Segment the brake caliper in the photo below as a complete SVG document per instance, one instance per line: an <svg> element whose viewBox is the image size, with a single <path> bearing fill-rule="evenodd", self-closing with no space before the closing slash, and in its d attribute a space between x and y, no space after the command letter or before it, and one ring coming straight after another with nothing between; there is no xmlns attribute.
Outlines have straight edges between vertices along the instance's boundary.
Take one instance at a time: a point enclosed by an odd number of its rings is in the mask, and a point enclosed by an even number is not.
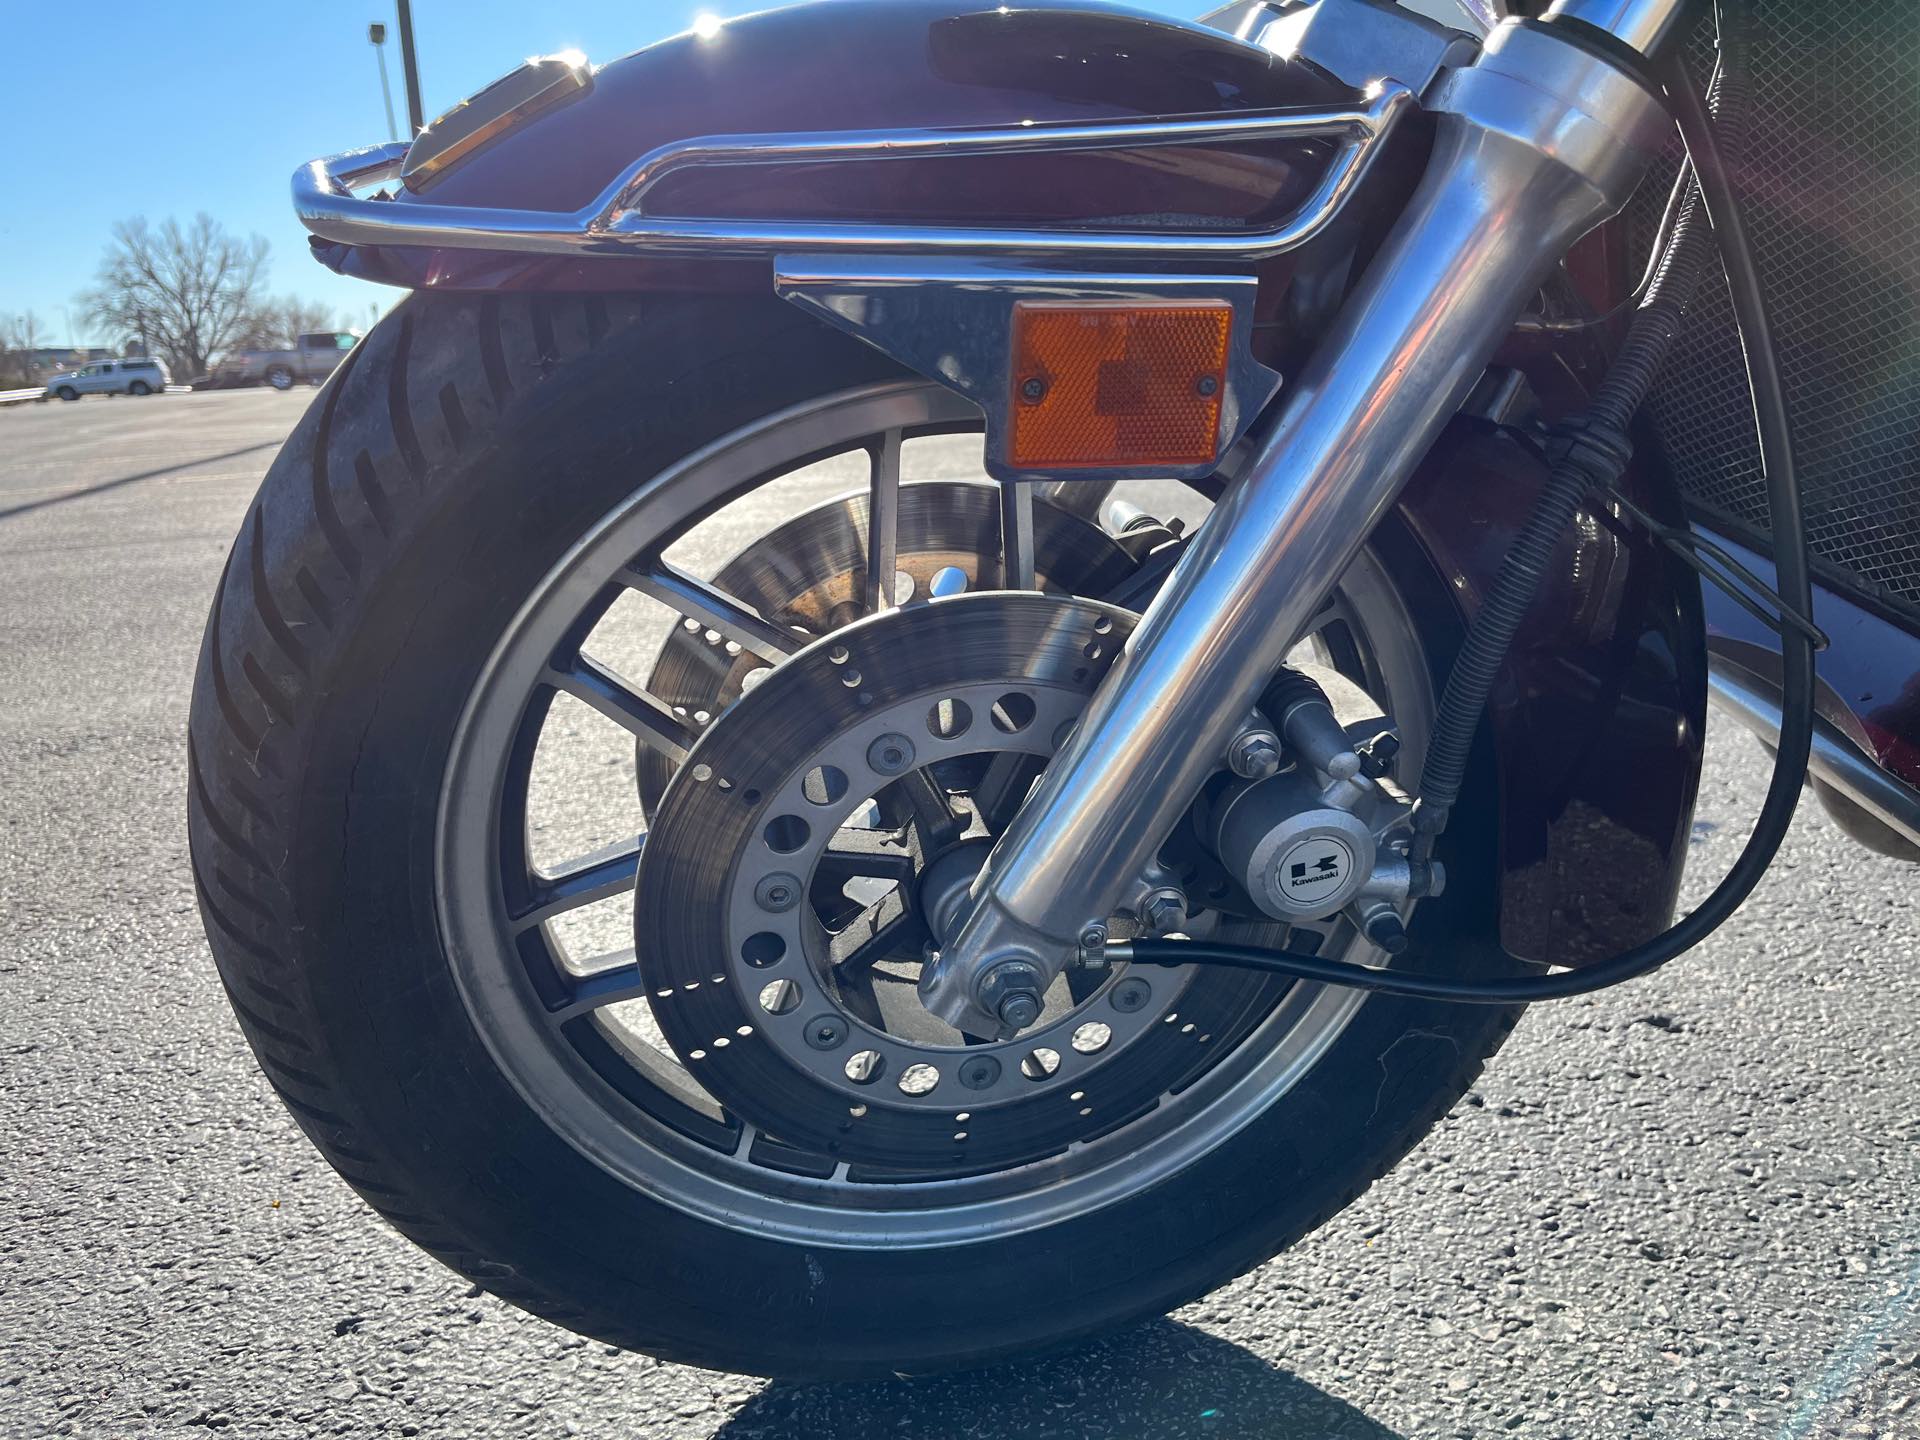
<svg viewBox="0 0 1920 1440"><path fill-rule="evenodd" d="M1370 941L1391 954L1406 948L1402 914L1410 900L1439 893L1445 880L1440 865L1410 860L1411 802L1386 776L1399 739L1388 727L1359 742L1371 725L1365 719L1343 724L1321 683L1299 669L1283 669L1263 700L1264 712L1274 718L1270 732L1255 720L1229 749L1230 761L1256 754L1266 763L1233 765L1242 774L1205 802L1201 829L1224 866L1261 912L1288 922L1321 921L1343 912ZM1326 683L1365 695L1330 671Z"/></svg>

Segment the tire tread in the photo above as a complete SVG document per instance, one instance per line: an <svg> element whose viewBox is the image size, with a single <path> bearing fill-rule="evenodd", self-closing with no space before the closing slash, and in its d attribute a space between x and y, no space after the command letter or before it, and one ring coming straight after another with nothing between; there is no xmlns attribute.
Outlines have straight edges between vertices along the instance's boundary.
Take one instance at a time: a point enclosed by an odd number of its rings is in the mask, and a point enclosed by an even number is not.
<svg viewBox="0 0 1920 1440"><path fill-rule="evenodd" d="M539 373L511 372L506 328L515 318L546 337L541 350L549 353L562 302L503 302L491 296L481 305L408 302L344 359L283 449L290 463L277 466L252 506L217 586L203 646L189 740L189 839L196 892L228 999L268 1079L322 1154L385 1219L442 1262L551 1320L579 1323L580 1313L562 1300L510 1282L511 1266L485 1258L439 1218L418 1214L355 1120L353 1099L326 1077L333 1065L325 1032L315 1018L298 955L276 945L295 906L279 864L277 833L292 826L292 767L279 761L308 722L311 679L330 636L351 630L383 544L392 542L430 503L437 470L477 438L460 386L473 378L460 360L472 343L441 344L430 389L438 423L421 428L413 412L415 345L420 338L452 339L449 328L479 322L481 399L473 411L490 424L508 399L539 384ZM354 423L341 425L343 396L363 388L362 370L385 371L384 404L353 406ZM286 617L300 611L318 627L310 649ZM305 486L279 484L304 455ZM379 472L391 465L401 479L391 495ZM252 695L234 687L228 655ZM575 301L575 326L584 330L586 307ZM370 413L384 423L368 434ZM528 308L546 318L528 323Z"/></svg>

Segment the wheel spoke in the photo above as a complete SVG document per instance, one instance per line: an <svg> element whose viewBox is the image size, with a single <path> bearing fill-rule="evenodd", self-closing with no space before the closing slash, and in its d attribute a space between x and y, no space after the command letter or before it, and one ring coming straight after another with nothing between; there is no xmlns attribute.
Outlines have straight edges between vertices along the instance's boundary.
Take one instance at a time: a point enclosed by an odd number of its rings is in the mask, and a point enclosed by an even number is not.
<svg viewBox="0 0 1920 1440"><path fill-rule="evenodd" d="M561 1003L549 1006L549 1018L557 1025L566 1024L598 1008L644 996L646 987L632 950L619 952L623 962L573 980Z"/></svg>
<svg viewBox="0 0 1920 1440"><path fill-rule="evenodd" d="M546 682L588 705L676 763L684 760L696 737L692 729L663 702L584 654L577 656L570 669L551 669Z"/></svg>
<svg viewBox="0 0 1920 1440"><path fill-rule="evenodd" d="M889 894L871 907L833 938L830 947L830 959L836 975L849 976L862 974L890 953L919 938L924 933L916 908L906 903L904 895L897 891Z"/></svg>
<svg viewBox="0 0 1920 1440"><path fill-rule="evenodd" d="M622 568L617 578L621 584L664 603L775 665L805 644L804 638L774 625L752 607L660 558L645 567Z"/></svg>
<svg viewBox="0 0 1920 1440"><path fill-rule="evenodd" d="M1010 590L1036 590L1032 488L1030 482L1002 480L1000 484L1001 576L1003 588Z"/></svg>
<svg viewBox="0 0 1920 1440"><path fill-rule="evenodd" d="M821 854L815 869L815 879L838 888L853 878L869 878L905 883L913 879L915 871L913 858L907 851L887 844L888 832L848 830L840 832L833 843Z"/></svg>
<svg viewBox="0 0 1920 1440"><path fill-rule="evenodd" d="M890 788L905 799L921 832L922 842L931 853L959 839L966 828L965 823L949 803L945 792L925 768L915 770L902 777Z"/></svg>
<svg viewBox="0 0 1920 1440"><path fill-rule="evenodd" d="M730 1153L734 1158L741 1159L747 1158L760 1133L757 1128L742 1119L739 1123L739 1129Z"/></svg>
<svg viewBox="0 0 1920 1440"><path fill-rule="evenodd" d="M902 431L890 430L883 433L869 451L871 457L865 577L863 600L865 611L870 614L893 607L899 601L895 593Z"/></svg>
<svg viewBox="0 0 1920 1440"><path fill-rule="evenodd" d="M973 807L990 835L997 836L1002 833L1027 795L1045 762L1042 757L1014 751L1004 751L995 755L971 795Z"/></svg>
<svg viewBox="0 0 1920 1440"><path fill-rule="evenodd" d="M645 836L639 836L614 843L579 858L558 874L535 877L530 902L512 918L516 929L523 929L569 911L630 891L634 886Z"/></svg>

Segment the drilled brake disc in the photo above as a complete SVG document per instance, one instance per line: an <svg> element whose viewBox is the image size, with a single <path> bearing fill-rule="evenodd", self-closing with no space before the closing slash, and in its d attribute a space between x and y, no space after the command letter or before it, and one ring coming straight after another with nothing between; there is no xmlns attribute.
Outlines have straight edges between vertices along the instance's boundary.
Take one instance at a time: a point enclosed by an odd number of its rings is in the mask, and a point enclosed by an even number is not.
<svg viewBox="0 0 1920 1440"><path fill-rule="evenodd" d="M836 1160L915 1173L1003 1166L1055 1153L1143 1114L1222 1055L1285 993L1286 982L1234 970L1139 970L1053 987L1040 1021L1009 1041L973 1045L920 1009L913 989L927 932L921 912L921 874L970 846L982 854L994 829L1068 733L1131 627L1131 615L1090 601L1028 593L985 593L916 604L841 628L772 670L705 731L659 803L638 878L636 951L659 1028L692 1077L730 1111L777 1140Z"/></svg>
<svg viewBox="0 0 1920 1440"><path fill-rule="evenodd" d="M816 638L861 616L866 576L868 497L864 492L828 501L795 515L742 550L713 579L716 588L745 602L777 625ZM1000 545L998 486L974 481L921 481L901 485L897 500L895 601L980 590L995 583ZM671 632L647 681L647 688L697 728L728 708L751 683L765 662L690 619ZM1100 526L1041 501L1034 506L1036 584L1046 592L1105 594L1127 577L1135 562ZM642 744L635 759L643 808L651 815L674 771L671 760Z"/></svg>

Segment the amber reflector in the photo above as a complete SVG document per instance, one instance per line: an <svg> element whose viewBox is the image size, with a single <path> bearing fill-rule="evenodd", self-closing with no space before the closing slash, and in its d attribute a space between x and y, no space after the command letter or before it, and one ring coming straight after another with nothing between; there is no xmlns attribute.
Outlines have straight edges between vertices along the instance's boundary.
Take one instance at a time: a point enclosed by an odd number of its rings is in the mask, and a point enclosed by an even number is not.
<svg viewBox="0 0 1920 1440"><path fill-rule="evenodd" d="M1206 465L1216 456L1232 319L1231 306L1225 302L1071 304L1025 301L1014 305L1008 459L1015 469L1055 469Z"/></svg>

